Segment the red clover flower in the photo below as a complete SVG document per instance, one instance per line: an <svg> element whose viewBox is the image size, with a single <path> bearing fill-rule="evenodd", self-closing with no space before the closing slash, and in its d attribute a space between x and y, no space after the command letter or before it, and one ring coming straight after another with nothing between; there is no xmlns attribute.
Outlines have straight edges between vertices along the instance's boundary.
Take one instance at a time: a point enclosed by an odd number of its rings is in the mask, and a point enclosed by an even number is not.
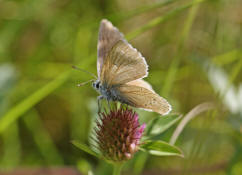
<svg viewBox="0 0 242 175"><path fill-rule="evenodd" d="M121 105L119 109L115 107L108 112L99 113L99 118L96 122L98 126L95 128L95 132L97 140L96 141L98 145L99 150L103 155L106 159L115 162L119 162L131 159L134 154L138 149L143 132L146 126L144 123L140 127L138 114L131 109L128 108Z"/></svg>

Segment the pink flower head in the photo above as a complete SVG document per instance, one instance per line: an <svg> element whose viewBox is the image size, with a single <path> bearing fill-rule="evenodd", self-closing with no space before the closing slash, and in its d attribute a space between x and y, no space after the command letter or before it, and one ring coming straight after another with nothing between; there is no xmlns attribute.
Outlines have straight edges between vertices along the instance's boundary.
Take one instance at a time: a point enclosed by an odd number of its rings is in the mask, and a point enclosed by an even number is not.
<svg viewBox="0 0 242 175"><path fill-rule="evenodd" d="M104 112L99 114L101 120L97 120L97 126L95 129L95 134L96 132L98 146L104 157L109 160L117 162L118 161L122 161L130 159L138 149L142 135L146 125L144 124L140 126L138 119L138 114L133 111L133 110L126 107L121 106L119 109L116 107L108 112Z"/></svg>

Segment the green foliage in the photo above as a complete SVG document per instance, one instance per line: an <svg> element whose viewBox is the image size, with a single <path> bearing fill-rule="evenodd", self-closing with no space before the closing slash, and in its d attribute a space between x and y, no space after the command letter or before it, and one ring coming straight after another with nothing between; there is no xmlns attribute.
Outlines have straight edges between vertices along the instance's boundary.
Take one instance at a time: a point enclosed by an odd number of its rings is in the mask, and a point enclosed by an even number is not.
<svg viewBox="0 0 242 175"><path fill-rule="evenodd" d="M146 151L153 155L160 156L179 156L183 157L183 153L176 147L168 144L168 143L161 141L155 141L147 140L141 147L140 149L144 151Z"/></svg>
<svg viewBox="0 0 242 175"><path fill-rule="evenodd" d="M153 136L158 135L162 133L168 129L181 119L182 115L168 115L164 117L157 117L150 121L148 125L147 126L146 130L147 136Z"/></svg>
<svg viewBox="0 0 242 175"><path fill-rule="evenodd" d="M76 141L72 141L72 145L73 144L80 149L86 152L86 153L90 153L89 154L94 156L100 158L100 154L99 156L98 153L95 152L88 146L75 140Z"/></svg>
<svg viewBox="0 0 242 175"><path fill-rule="evenodd" d="M31 133L36 144L40 152L45 160L46 164L51 165L60 165L64 163L63 160L58 151L49 134L43 126L42 122L36 111L32 110L23 118L24 123L28 129Z"/></svg>
<svg viewBox="0 0 242 175"><path fill-rule="evenodd" d="M0 133L1 133L13 122L19 117L32 107L41 100L52 92L58 87L62 85L65 81L69 73L70 72L66 72L59 76L56 80L49 83L35 92L25 99L11 109L2 117L0 119Z"/></svg>
<svg viewBox="0 0 242 175"><path fill-rule="evenodd" d="M153 86L154 90L171 102L173 109L172 113L164 117L158 116L154 113L139 110L141 121L147 123L146 133L143 141L152 140L145 149L154 149L160 153L166 148L174 151L178 147L184 154L185 159L179 157L159 156L153 156L149 154L149 150L144 152L140 151L124 167L125 173L134 174L149 173L151 169L157 174L162 170L170 172L177 171L181 174L191 174L195 171L204 174L241 174L241 106L241 79L242 61L241 0L169 0L153 2L141 0L131 1L84 1L62 0L58 1L36 0L26 0L18 1L0 0L0 156L0 169L35 166L36 167L59 165L65 166L76 165L83 174L110 174L112 168L103 161L96 158L97 153L83 143L88 143L89 135L92 130L91 122L97 118L96 93L87 85L79 88L75 85L90 79L89 75L70 69L73 64L91 72L96 72L96 48L99 23L101 19L106 18L112 21L123 33L127 40L144 55L149 65L149 76L145 79ZM216 106L202 110L193 110L205 102L211 102ZM71 144L69 140L79 140L74 144L88 154L79 151Z"/></svg>

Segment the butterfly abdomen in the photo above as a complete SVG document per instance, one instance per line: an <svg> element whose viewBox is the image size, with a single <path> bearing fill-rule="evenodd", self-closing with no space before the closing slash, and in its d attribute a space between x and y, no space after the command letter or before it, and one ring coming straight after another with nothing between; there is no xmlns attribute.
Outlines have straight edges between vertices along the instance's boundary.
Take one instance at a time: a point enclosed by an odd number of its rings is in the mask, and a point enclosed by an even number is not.
<svg viewBox="0 0 242 175"><path fill-rule="evenodd" d="M131 105L127 99L122 96L115 86L109 87L108 88L105 84L100 86L100 90L99 90L101 95L106 99L109 101L120 101L118 102L124 103L130 105Z"/></svg>
<svg viewBox="0 0 242 175"><path fill-rule="evenodd" d="M124 103L130 105L131 105L127 99L121 94L119 90L118 90L114 87L113 87L110 89L112 98L113 101L118 101L122 103Z"/></svg>

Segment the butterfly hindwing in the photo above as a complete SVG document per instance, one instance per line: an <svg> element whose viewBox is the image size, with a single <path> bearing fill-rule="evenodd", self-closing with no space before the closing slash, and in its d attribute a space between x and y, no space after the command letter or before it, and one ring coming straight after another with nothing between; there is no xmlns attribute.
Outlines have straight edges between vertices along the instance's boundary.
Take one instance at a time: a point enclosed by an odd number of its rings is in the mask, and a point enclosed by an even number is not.
<svg viewBox="0 0 242 175"><path fill-rule="evenodd" d="M115 44L118 41L122 39L123 39L123 34L119 32L119 30L115 27L112 24L112 23L105 19L103 19L100 24L98 41L98 45L97 47L98 51L97 64L97 69L98 77L100 77L100 72L102 68L103 63L108 53Z"/></svg>
<svg viewBox="0 0 242 175"><path fill-rule="evenodd" d="M163 98L161 97L153 91L150 90L140 86L137 86L125 84L124 85L120 85L117 89L122 96L124 100L128 102L131 105L135 107L153 111L158 113L162 115L166 115L167 114L170 112L171 108L170 104Z"/></svg>
<svg viewBox="0 0 242 175"><path fill-rule="evenodd" d="M130 85L139 86L147 89L153 92L155 91L153 90L151 85L146 81L145 81L142 79L138 79L127 83L125 84Z"/></svg>
<svg viewBox="0 0 242 175"><path fill-rule="evenodd" d="M127 42L123 40L119 40L110 51L107 56L104 63L102 68L101 73L100 79L102 83L106 83L108 86L111 85L115 85L124 84L131 81L135 80L140 79L148 75L148 66L143 56Z"/></svg>

